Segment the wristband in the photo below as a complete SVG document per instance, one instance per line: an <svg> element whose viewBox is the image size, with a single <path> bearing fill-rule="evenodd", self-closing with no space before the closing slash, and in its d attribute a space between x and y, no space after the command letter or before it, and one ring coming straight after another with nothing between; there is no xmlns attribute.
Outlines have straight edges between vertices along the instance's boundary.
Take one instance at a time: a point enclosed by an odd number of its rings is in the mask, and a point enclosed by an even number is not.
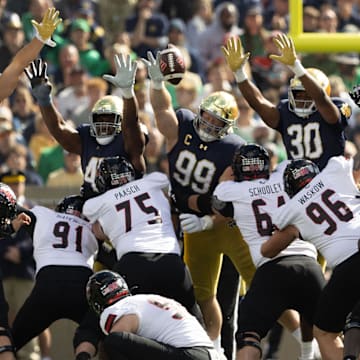
<svg viewBox="0 0 360 360"><path fill-rule="evenodd" d="M208 215L206 215L201 218L202 229L203 231L207 230L211 230L212 229L214 224L213 221L212 217Z"/></svg>
<svg viewBox="0 0 360 360"><path fill-rule="evenodd" d="M306 74L306 70L301 63L300 60L297 59L294 63L294 65L290 66L291 65L287 66L292 70L296 77L298 77L298 78Z"/></svg>
<svg viewBox="0 0 360 360"><path fill-rule="evenodd" d="M241 67L235 71L234 74L235 78L237 83L240 83L248 79L248 77L243 68L244 67Z"/></svg>
<svg viewBox="0 0 360 360"><path fill-rule="evenodd" d="M134 88L132 87L130 88L120 88L121 92L123 98L127 99L131 99L131 98L135 97L135 95Z"/></svg>
<svg viewBox="0 0 360 360"><path fill-rule="evenodd" d="M162 90L164 87L164 83L163 81L157 82L153 81L151 82L152 84L153 89L158 90Z"/></svg>
<svg viewBox="0 0 360 360"><path fill-rule="evenodd" d="M91 355L88 353L84 351L83 351L79 353L78 353L75 358L75 360L87 360L91 359Z"/></svg>
<svg viewBox="0 0 360 360"><path fill-rule="evenodd" d="M204 195L199 195L197 198L197 206L201 213L208 214L213 214L212 207L212 198L210 195L206 195L202 194Z"/></svg>

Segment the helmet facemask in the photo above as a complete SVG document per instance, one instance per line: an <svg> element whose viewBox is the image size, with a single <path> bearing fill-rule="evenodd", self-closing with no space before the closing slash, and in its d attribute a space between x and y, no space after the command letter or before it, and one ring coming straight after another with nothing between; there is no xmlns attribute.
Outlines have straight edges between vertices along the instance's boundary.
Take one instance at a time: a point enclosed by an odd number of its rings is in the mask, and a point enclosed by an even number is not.
<svg viewBox="0 0 360 360"><path fill-rule="evenodd" d="M223 137L227 134L229 130L235 122L238 116L238 109L235 98L230 94L223 91L219 91L210 95L201 102L198 115L194 120L194 127L202 141L209 142L221 139ZM205 112L221 122L223 126L216 125L205 118L204 115Z"/></svg>
<svg viewBox="0 0 360 360"><path fill-rule="evenodd" d="M123 106L122 99L118 98L119 97L109 95L104 97L97 101L92 110L90 117L91 130L90 132L92 136L96 137L97 142L102 145L106 145L110 143L116 135L121 132L121 122L123 110Z"/></svg>
<svg viewBox="0 0 360 360"><path fill-rule="evenodd" d="M302 118L306 118L318 110L317 109L314 100L309 97L306 93L306 91L300 79L294 76L290 81L288 92L289 106L289 110L293 112L298 116ZM306 69L310 76L314 78L317 83L322 87L326 94L330 96L331 89L328 77L320 70L315 68L308 68ZM303 93L303 95L300 94Z"/></svg>

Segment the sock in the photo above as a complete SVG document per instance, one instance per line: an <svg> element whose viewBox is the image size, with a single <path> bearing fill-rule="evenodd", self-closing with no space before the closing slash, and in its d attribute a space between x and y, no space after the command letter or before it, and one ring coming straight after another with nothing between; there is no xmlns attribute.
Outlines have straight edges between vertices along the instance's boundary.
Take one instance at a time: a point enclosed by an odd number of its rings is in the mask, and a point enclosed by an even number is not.
<svg viewBox="0 0 360 360"><path fill-rule="evenodd" d="M301 354L300 359L303 360L309 360L314 358L314 355L313 342L311 341L307 342L302 342L300 346L301 346Z"/></svg>
<svg viewBox="0 0 360 360"><path fill-rule="evenodd" d="M302 344L301 331L299 326L296 330L291 333L291 334L297 341L300 345Z"/></svg>
<svg viewBox="0 0 360 360"><path fill-rule="evenodd" d="M221 335L219 335L216 339L212 340L215 350L219 352L220 353L222 352L221 343Z"/></svg>

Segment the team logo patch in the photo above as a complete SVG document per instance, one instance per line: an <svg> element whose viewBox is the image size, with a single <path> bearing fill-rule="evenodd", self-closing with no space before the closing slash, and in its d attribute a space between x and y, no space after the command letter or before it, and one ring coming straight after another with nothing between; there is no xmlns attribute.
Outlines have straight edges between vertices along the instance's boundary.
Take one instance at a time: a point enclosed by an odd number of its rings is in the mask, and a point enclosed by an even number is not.
<svg viewBox="0 0 360 360"><path fill-rule="evenodd" d="M340 108L340 110L341 114L347 118L349 118L351 116L352 112L352 110L348 103L343 103Z"/></svg>

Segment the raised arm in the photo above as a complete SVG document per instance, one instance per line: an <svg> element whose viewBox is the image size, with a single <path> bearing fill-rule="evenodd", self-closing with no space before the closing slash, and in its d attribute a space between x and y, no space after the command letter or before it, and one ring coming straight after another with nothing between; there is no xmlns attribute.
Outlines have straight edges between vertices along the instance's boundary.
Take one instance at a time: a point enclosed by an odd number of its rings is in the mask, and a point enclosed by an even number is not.
<svg viewBox="0 0 360 360"><path fill-rule="evenodd" d="M321 79L320 75L315 79L302 65L297 56L294 44L292 39L284 34L279 34L274 38L274 42L281 53L281 55L277 55L273 54L269 56L272 59L278 61L288 66L292 70L295 75L301 82L305 89L307 94L314 100L317 109L325 121L331 124L335 124L339 121L340 115L339 110L321 85L328 81L328 79Z"/></svg>
<svg viewBox="0 0 360 360"><path fill-rule="evenodd" d="M44 44L47 44L51 46L55 46L55 43L51 41L51 36L58 25L62 20L59 16L59 12L54 8L49 8L46 12L42 21L40 24L33 20L32 22L36 31L36 37L33 38L31 42L19 50L11 62L0 76L0 101L1 101L8 97L13 92L17 85L19 78L29 63L37 57Z"/></svg>
<svg viewBox="0 0 360 360"><path fill-rule="evenodd" d="M245 71L245 65L250 57L250 53L244 54L240 38L233 37L227 40L226 46L222 46L222 50L229 66L233 72L238 85L239 89L249 104L259 115L268 126L272 128L276 128L278 124L280 116L275 104L273 104L264 97L260 91L254 84L253 82L249 80Z"/></svg>
<svg viewBox="0 0 360 360"><path fill-rule="evenodd" d="M129 55L125 58L124 54L120 54L120 56L115 55L116 76L104 75L104 79L108 81L121 90L124 104L123 114L123 118L121 122L121 127L123 135L125 150L129 156L132 164L137 171L144 173L146 169L145 163L144 152L146 140L145 135L138 117L138 106L134 91L135 76L137 67L136 61L132 61Z"/></svg>
<svg viewBox="0 0 360 360"><path fill-rule="evenodd" d="M74 153L81 155L82 147L81 140L77 130L73 128L73 126L66 122L62 116L57 110L53 104L51 94L52 86L47 75L47 64L40 59L37 59L30 64L29 68L25 69L25 72L31 83L32 89L32 93L36 99L41 111L44 120L50 132L62 147L68 151Z"/></svg>
<svg viewBox="0 0 360 360"><path fill-rule="evenodd" d="M165 136L167 151L170 151L176 143L178 139L178 120L177 118L171 102L171 97L164 85L164 78L160 69L160 52L157 53L156 60L150 51L148 54L148 59L141 59L147 67L149 75L151 79L150 99L153 108L158 129Z"/></svg>

